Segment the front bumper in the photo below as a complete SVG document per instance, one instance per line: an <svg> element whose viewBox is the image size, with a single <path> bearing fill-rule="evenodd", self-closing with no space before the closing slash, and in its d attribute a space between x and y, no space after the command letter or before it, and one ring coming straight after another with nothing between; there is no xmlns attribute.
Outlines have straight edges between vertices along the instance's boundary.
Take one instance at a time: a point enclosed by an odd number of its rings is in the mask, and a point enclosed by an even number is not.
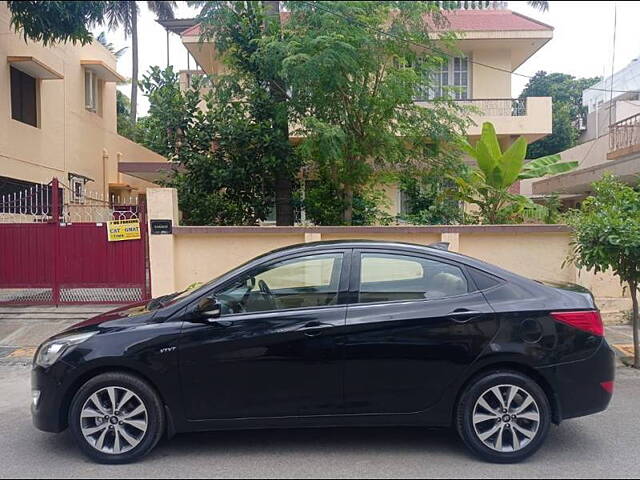
<svg viewBox="0 0 640 480"><path fill-rule="evenodd" d="M67 416L66 412L68 405L68 400L65 395L68 389L65 386L62 380L71 368L62 362L58 362L47 369L34 365L31 374L31 390L40 392L37 404L32 401L31 406L31 413L34 426L40 430L47 432L58 433L66 429L67 425Z"/></svg>
<svg viewBox="0 0 640 480"><path fill-rule="evenodd" d="M612 398L612 393L603 387L603 382L612 382L615 377L615 354L604 338L594 354L585 360L543 368L541 372L553 387L559 412L557 412L558 420L562 420L589 415L603 411L607 408Z"/></svg>

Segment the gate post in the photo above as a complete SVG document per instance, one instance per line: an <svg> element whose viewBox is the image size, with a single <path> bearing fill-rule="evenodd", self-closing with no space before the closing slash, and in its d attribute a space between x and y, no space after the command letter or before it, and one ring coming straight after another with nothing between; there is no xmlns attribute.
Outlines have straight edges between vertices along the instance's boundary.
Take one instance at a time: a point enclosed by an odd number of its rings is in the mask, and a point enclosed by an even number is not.
<svg viewBox="0 0 640 480"><path fill-rule="evenodd" d="M59 241L60 225L61 211L60 207L61 201L59 189L59 181L55 176L51 183L52 192L51 199L51 204L50 208L51 212L51 217L52 228L54 229L53 236L52 256L53 272L52 301L56 307L60 302L60 254Z"/></svg>
<svg viewBox="0 0 640 480"><path fill-rule="evenodd" d="M51 183L52 192L51 199L51 212L52 222L59 223L60 218L61 214L60 209L60 200L59 183L58 178L54 177Z"/></svg>
<svg viewBox="0 0 640 480"><path fill-rule="evenodd" d="M149 258L151 278L151 295L155 297L171 293L176 290L175 277L175 262L174 235L155 235L151 230L150 224L151 220L171 220L173 227L178 226L179 219L177 193L176 189L170 188L147 188L147 207L149 254Z"/></svg>

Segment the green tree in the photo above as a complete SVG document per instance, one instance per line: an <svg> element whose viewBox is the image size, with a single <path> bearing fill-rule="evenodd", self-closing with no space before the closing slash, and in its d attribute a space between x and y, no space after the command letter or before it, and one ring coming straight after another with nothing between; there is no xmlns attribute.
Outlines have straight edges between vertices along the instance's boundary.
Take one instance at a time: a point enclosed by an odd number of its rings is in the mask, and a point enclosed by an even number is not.
<svg viewBox="0 0 640 480"><path fill-rule="evenodd" d="M83 45L91 42L93 38L90 28L103 22L106 2L100 1L50 1L6 1L11 14L11 24L16 31L21 31L25 40L40 41L46 46L60 42L79 42Z"/></svg>
<svg viewBox="0 0 640 480"><path fill-rule="evenodd" d="M481 136L474 147L465 141L462 148L478 163L467 178L458 177L457 182L460 189L459 193L462 200L477 206L479 211L479 220L483 223L493 224L521 222L526 215L541 208L526 197L508 192L510 187L517 181L566 172L577 167L578 162L562 162L559 155L546 156L526 163L527 143L525 137L519 137L503 154L493 124L484 122Z"/></svg>
<svg viewBox="0 0 640 480"><path fill-rule="evenodd" d="M269 108L268 92L254 85L252 89L234 77L225 76L210 84L208 77L194 77L190 88L184 91L180 89L178 76L170 66L166 71L154 66L149 73L143 76L141 87L143 94L148 97L150 106L148 115L139 121L136 130L136 137L142 144L180 165L166 184L177 188L184 223L199 225L253 225L266 218L273 204L273 184L265 167L270 152L264 139L273 133L269 117L261 110ZM204 86L210 91L202 95ZM205 109L200 108L203 101Z"/></svg>
<svg viewBox="0 0 640 480"><path fill-rule="evenodd" d="M213 41L222 60L231 76L249 87L265 90L268 95L261 97L260 114L264 116L260 121L270 121L272 126L271 131L263 139L266 155L263 159L267 166L275 191L276 225L294 225L293 195L295 176L299 170L300 164L290 143L289 126L289 96L285 82L281 75L284 52L280 44L283 34L280 22L279 2L239 2L213 1L215 2L196 2L203 7L199 16L202 30L201 37L203 41Z"/></svg>
<svg viewBox="0 0 640 480"><path fill-rule="evenodd" d="M594 194L583 201L579 210L572 210L567 217L568 223L572 226L574 239L572 259L578 267L592 270L596 273L610 269L628 286L633 306L632 315L634 350L634 368L640 368L640 351L638 331L639 325L638 302L638 287L640 283L640 192L632 187L618 181L612 175L608 175L593 185Z"/></svg>
<svg viewBox="0 0 640 480"><path fill-rule="evenodd" d="M576 78L570 75L559 73L548 74L543 71L539 71L531 78L521 94L520 98L543 96L552 96L553 107L552 120L552 134L531 144L528 151L528 158L535 158L558 153L574 146L579 135L579 130L575 125L578 118L586 112L582 104L582 92L600 81L600 77L584 78Z"/></svg>
<svg viewBox="0 0 640 480"><path fill-rule="evenodd" d="M458 224L464 222L464 214L461 203L457 197L457 191L455 178L468 176L468 167L461 158L458 151L448 148L441 152L434 151L430 153L426 168L410 168L400 174L400 187L407 201L406 213L400 216L401 219L413 224L435 225Z"/></svg>
<svg viewBox="0 0 640 480"><path fill-rule="evenodd" d="M435 46L438 39L449 46L450 34L439 35L430 29L424 17L429 16L435 21L442 21L439 5L432 2L291 2L287 4L292 15L284 26L284 39L281 43L288 54L283 63L283 75L291 89L295 120L299 127L297 135L303 139L299 148L300 154L320 185L331 185L333 194L328 200L342 212L340 224L353 225L355 199L371 194L376 176L386 170L398 171L419 159L419 150L427 143L455 143L466 125L464 113L446 98L434 100L428 107L417 105L414 101L417 90L429 88L431 73L449 59ZM415 52L414 43L435 47L433 51Z"/></svg>
<svg viewBox="0 0 640 480"><path fill-rule="evenodd" d="M127 1L111 1L105 2L105 9L104 13L106 21L110 29L122 28L126 38L131 36L132 62L131 92L130 99L131 104L130 111L131 124L135 124L137 117L138 70L138 21L139 9L138 2L126 0ZM160 19L171 19L175 17L173 11L176 6L176 1L147 1L146 4L148 9Z"/></svg>

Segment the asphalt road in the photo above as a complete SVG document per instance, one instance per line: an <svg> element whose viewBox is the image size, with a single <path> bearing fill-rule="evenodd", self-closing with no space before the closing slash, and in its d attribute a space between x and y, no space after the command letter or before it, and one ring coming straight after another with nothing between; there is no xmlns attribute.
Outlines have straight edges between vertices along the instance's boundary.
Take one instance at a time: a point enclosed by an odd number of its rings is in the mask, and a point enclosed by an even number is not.
<svg viewBox="0 0 640 480"><path fill-rule="evenodd" d="M163 442L147 457L137 464L118 466L97 465L84 458L76 448L69 432L57 435L39 432L32 425L29 411L30 391L28 366L0 366L0 478L30 477L53 478L129 478L224 477L245 478L286 477L290 478L345 477L357 478L386 477L404 478L425 477L535 478L580 477L585 478L640 477L640 375L627 369L619 369L614 399L608 411L594 416L568 421L552 429L545 445L534 457L519 465L493 465L481 462L470 456L452 431L415 428L332 429L280 430L184 434Z"/></svg>

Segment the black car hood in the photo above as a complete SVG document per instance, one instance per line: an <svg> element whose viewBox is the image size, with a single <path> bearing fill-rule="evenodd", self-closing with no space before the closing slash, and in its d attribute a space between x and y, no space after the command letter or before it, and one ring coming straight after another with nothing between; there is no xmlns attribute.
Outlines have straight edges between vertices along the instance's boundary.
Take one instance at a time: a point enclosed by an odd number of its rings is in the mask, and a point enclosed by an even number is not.
<svg viewBox="0 0 640 480"><path fill-rule="evenodd" d="M67 332L77 330L86 330L99 329L116 328L149 322L155 316L156 310L148 310L146 306L148 302L142 301L120 307L93 317L72 326L64 331Z"/></svg>

